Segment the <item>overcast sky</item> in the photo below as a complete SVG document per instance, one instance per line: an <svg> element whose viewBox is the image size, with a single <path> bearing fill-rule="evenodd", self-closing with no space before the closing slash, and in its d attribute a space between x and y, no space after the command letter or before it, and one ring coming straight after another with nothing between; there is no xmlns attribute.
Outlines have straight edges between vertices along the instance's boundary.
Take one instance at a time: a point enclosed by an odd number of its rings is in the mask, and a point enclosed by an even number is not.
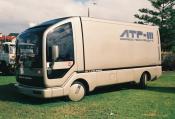
<svg viewBox="0 0 175 119"><path fill-rule="evenodd" d="M24 30L29 27L29 24L38 23L48 20L66 16L87 16L87 10L88 6L90 7L91 15L91 17L106 19L114 20L131 22L135 21L134 17L132 16L137 12L139 8L146 8L144 7L150 8L151 6L148 0L96 0L98 4L94 6L90 4L88 0L0 0L0 32L7 34L11 32L20 32Z"/></svg>

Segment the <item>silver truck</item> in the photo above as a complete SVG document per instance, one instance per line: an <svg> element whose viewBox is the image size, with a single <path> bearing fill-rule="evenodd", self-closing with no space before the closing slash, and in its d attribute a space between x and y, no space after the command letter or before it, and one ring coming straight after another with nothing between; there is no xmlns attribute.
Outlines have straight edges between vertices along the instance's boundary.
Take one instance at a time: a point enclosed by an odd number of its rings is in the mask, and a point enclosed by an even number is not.
<svg viewBox="0 0 175 119"><path fill-rule="evenodd" d="M147 81L155 80L162 74L161 63L161 52L159 31L158 27L129 23L82 17L66 17L68 18L63 18L52 20L26 30L17 37L17 58L16 78L17 82L16 85L20 93L41 98L49 98L67 96L74 101L80 101L87 93L92 91L96 88L102 86L131 82L137 83L140 88L146 88Z"/></svg>

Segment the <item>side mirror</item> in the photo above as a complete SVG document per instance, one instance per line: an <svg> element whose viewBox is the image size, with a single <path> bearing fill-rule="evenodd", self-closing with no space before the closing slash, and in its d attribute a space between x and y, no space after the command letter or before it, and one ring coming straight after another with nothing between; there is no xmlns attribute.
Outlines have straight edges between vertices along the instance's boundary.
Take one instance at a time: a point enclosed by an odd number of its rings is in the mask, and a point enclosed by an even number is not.
<svg viewBox="0 0 175 119"><path fill-rule="evenodd" d="M52 45L52 61L56 61L59 57L59 46L58 45L54 45L53 47Z"/></svg>

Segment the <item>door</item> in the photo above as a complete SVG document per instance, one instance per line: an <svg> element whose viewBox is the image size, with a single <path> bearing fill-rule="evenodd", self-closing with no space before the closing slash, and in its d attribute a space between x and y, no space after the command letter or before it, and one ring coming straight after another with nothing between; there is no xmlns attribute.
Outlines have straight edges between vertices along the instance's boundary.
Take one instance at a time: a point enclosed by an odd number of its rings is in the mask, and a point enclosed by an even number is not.
<svg viewBox="0 0 175 119"><path fill-rule="evenodd" d="M73 33L72 26L71 22L67 23L66 23L55 28L52 32L48 33L47 37L46 46L46 51L47 71L47 76L49 80L59 79L64 77L69 71L73 66L74 64L74 50L73 37ZM52 55L52 46L58 46L58 58L54 61L53 62Z"/></svg>

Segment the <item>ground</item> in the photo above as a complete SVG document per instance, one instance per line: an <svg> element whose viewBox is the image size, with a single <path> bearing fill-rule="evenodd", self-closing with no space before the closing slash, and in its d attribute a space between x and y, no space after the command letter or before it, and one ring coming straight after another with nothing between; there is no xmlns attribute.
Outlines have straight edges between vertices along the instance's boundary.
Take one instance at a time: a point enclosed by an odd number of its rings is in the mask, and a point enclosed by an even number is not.
<svg viewBox="0 0 175 119"><path fill-rule="evenodd" d="M13 84L15 83L15 76L0 76L0 119L34 119L32 118L41 119L70 119L74 118L105 119L148 119L146 118L153 119L175 119L175 72L165 72L161 78L153 82L149 82L148 87L146 90L137 89L136 87L130 84L118 85L106 87L101 88L91 93L87 96L80 102L73 102L69 101L64 98L59 98L43 100L22 95L17 93Z"/></svg>

